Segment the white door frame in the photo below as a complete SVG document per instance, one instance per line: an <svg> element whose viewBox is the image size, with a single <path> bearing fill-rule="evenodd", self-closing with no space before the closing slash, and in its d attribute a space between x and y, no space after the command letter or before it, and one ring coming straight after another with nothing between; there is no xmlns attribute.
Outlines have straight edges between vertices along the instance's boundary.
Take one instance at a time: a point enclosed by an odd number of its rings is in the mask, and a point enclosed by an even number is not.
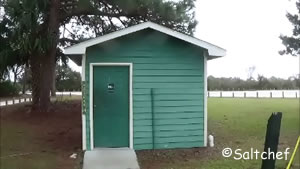
<svg viewBox="0 0 300 169"><path fill-rule="evenodd" d="M129 148L133 149L133 108L132 89L132 84L133 68L133 64L131 63L90 63L90 83L89 87L90 87L89 91L90 97L90 106L89 104L90 110L90 140L91 150L94 149L94 139L93 116L93 76L93 67L96 66L128 66L129 68Z"/></svg>

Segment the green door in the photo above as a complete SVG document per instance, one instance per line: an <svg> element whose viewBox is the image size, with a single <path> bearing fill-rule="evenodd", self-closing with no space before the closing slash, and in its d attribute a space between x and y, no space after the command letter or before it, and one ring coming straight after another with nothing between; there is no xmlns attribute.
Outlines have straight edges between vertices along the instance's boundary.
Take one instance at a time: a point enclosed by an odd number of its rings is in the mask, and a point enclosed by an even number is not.
<svg viewBox="0 0 300 169"><path fill-rule="evenodd" d="M93 122L94 130L94 147L129 147L129 66L94 66L93 77L93 101L94 107L93 112L94 124Z"/></svg>

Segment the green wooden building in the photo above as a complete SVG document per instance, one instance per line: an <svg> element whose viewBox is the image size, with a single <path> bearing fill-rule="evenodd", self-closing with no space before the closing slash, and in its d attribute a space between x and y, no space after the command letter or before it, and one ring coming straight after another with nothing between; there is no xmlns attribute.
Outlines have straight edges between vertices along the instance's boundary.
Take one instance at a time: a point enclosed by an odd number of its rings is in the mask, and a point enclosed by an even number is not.
<svg viewBox="0 0 300 169"><path fill-rule="evenodd" d="M146 22L74 45L65 49L64 53L79 65L82 65L82 109L83 149L90 150L100 147L128 147L136 150L147 149L185 148L206 146L207 142L206 73L207 60L218 58L226 54L225 50L212 44L178 32L151 22Z"/></svg>

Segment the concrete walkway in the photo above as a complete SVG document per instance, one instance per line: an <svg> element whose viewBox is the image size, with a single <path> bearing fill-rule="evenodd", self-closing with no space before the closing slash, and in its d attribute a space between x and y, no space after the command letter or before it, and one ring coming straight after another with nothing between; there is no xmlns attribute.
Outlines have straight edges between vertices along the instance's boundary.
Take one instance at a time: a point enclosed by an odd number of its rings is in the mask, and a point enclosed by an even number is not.
<svg viewBox="0 0 300 169"><path fill-rule="evenodd" d="M125 148L97 148L91 151L86 151L84 157L83 165L83 169L139 169L139 165L138 164L136 155L134 150L133 149Z"/></svg>

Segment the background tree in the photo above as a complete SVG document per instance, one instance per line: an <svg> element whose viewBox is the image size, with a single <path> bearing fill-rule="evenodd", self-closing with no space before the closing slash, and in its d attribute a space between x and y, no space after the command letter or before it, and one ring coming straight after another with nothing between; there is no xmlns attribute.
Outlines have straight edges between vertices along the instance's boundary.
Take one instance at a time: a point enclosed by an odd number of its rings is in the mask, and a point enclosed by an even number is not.
<svg viewBox="0 0 300 169"><path fill-rule="evenodd" d="M57 65L56 72L56 87L58 91L80 91L81 89L81 77L80 73L72 70L68 65L64 64L62 65Z"/></svg>
<svg viewBox="0 0 300 169"><path fill-rule="evenodd" d="M24 70L24 65L20 65L16 64L10 69L13 74L14 78L13 84L15 85L18 79L19 79L21 74Z"/></svg>
<svg viewBox="0 0 300 169"><path fill-rule="evenodd" d="M250 66L247 70L247 73L248 79L251 79L249 80L253 79L253 75L256 69L256 66Z"/></svg>
<svg viewBox="0 0 300 169"><path fill-rule="evenodd" d="M262 90L279 89L277 90L284 89L299 89L299 86L300 82L299 77L300 75L294 76L292 76L287 79L277 78L275 77L267 78L261 75L258 75L257 80L253 78L245 80L238 78L226 78L224 77L218 78L211 76L208 77L208 90L258 90Z"/></svg>
<svg viewBox="0 0 300 169"><path fill-rule="evenodd" d="M1 34L2 38L7 38L8 46L15 52L17 52L22 60L28 60L32 74L32 91L34 108L40 111L47 111L50 101L50 90L54 80L55 60L57 54L61 52L60 48L66 46L76 43L84 39L102 35L136 24L147 21L152 21L187 34L192 34L197 23L194 18L194 0L169 1L159 0L1 0L1 6L4 10L4 19L0 22L6 29L5 33ZM7 32L12 32L9 34L4 34Z"/></svg>
<svg viewBox="0 0 300 169"><path fill-rule="evenodd" d="M271 85L268 79L269 78L267 78L262 75L258 75L257 80L257 85L256 89L270 89L274 88L273 85Z"/></svg>
<svg viewBox="0 0 300 169"><path fill-rule="evenodd" d="M2 20L0 16L0 43L1 41L0 50L0 72L1 78L2 80L6 79L9 74L10 69L13 72L15 81L16 81L19 75L22 70L23 65L26 63L26 59L20 56L21 53L19 49L7 42L11 42L16 41L12 28L13 24L9 18L3 17Z"/></svg>
<svg viewBox="0 0 300 169"><path fill-rule="evenodd" d="M287 36L281 35L280 38L282 41L283 45L285 45L286 49L279 52L281 55L286 54L290 54L294 56L299 56L300 54L300 0L298 0L296 3L297 10L298 10L296 14L287 13L287 17L288 19L292 24L294 28L291 36Z"/></svg>
<svg viewBox="0 0 300 169"><path fill-rule="evenodd" d="M22 94L26 94L24 93L28 90L31 90L31 86L32 80L31 70L26 66L25 66L24 70L20 76L19 81L22 85Z"/></svg>

